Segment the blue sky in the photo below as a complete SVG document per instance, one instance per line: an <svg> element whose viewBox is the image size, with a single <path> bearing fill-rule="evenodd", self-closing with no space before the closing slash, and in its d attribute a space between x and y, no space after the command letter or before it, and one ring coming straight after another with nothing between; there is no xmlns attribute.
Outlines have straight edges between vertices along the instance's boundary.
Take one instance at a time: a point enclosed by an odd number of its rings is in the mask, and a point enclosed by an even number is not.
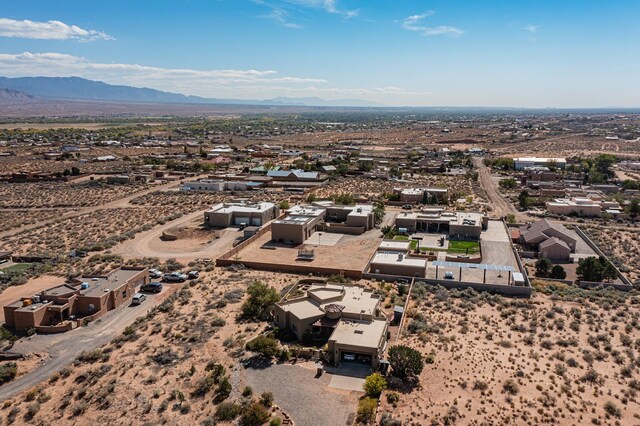
<svg viewBox="0 0 640 426"><path fill-rule="evenodd" d="M535 1L449 0L441 1L407 0L0 0L0 76L79 76L103 81L218 98L265 99L279 96L365 99L387 105L569 107L640 107L640 0L539 0Z"/></svg>

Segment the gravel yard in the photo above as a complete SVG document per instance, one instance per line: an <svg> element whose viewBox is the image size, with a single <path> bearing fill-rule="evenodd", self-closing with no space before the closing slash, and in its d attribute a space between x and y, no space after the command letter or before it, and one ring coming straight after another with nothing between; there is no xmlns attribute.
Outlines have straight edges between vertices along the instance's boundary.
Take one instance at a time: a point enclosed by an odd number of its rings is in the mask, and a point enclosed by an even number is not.
<svg viewBox="0 0 640 426"><path fill-rule="evenodd" d="M315 370L312 363L308 363L305 367L297 365L283 364L274 364L266 368L247 368L242 371L243 381L253 388L254 394L270 391L274 396L275 403L288 413L297 425L320 426L330 426L349 425L353 424L359 393L328 388L332 375L324 374L319 378L315 378Z"/></svg>

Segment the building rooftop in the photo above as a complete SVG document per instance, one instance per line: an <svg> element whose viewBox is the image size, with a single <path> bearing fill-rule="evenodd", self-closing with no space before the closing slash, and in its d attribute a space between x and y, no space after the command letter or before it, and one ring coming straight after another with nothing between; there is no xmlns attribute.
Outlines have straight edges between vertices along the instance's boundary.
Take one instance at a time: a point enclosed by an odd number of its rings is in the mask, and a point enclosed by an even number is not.
<svg viewBox="0 0 640 426"><path fill-rule="evenodd" d="M408 251L410 247L411 242L407 240L408 241L390 240L384 240L380 243L379 250L384 251L384 250L401 251Z"/></svg>
<svg viewBox="0 0 640 426"><path fill-rule="evenodd" d="M378 348L380 341L384 338L384 334L386 329L386 320L360 321L342 319L337 325L329 339L330 341L334 341L338 344L368 348Z"/></svg>
<svg viewBox="0 0 640 426"><path fill-rule="evenodd" d="M373 258L370 263L373 264L396 265L411 266L425 268L426 270L427 263L427 259L417 258L410 258L406 256L401 253L393 252L377 252Z"/></svg>
<svg viewBox="0 0 640 426"><path fill-rule="evenodd" d="M241 201L243 202L233 202L223 203L213 206L208 212L228 214L230 213L255 212L264 212L275 207L275 204L268 202L258 202L260 203L247 202Z"/></svg>
<svg viewBox="0 0 640 426"><path fill-rule="evenodd" d="M104 276L96 276L82 277L78 279L80 283L73 287L80 290L80 294L89 297L98 297L112 290L119 288L136 275L140 273L143 269L123 269L119 268ZM82 289L82 283L86 283L90 286L86 289Z"/></svg>

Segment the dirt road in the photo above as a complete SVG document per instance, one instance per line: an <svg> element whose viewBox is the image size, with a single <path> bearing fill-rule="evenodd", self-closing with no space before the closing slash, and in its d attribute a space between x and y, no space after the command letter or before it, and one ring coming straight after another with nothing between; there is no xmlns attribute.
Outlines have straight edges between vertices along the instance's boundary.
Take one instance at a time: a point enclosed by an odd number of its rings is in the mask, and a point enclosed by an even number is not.
<svg viewBox="0 0 640 426"><path fill-rule="evenodd" d="M110 249L112 253L119 254L126 258L156 257L162 260L174 258L181 262L187 262L199 258L208 258L215 259L232 248L233 241L242 234L233 227L220 232L221 237L205 244L198 244L188 240L171 242L167 242L160 240L163 232L175 227L185 226L193 222L202 222L203 212L206 210L199 210L145 232L139 233L132 239L124 242Z"/></svg>
<svg viewBox="0 0 640 426"><path fill-rule="evenodd" d="M87 325L65 333L44 335L35 335L29 338L24 338L16 342L11 351L24 354L45 352L50 356L45 362L30 373L22 376L13 381L0 386L0 401L6 400L46 380L54 373L71 364L81 351L94 349L107 343L131 324L139 317L145 315L151 308L160 304L171 294L179 289L180 285L166 285L162 293L156 295L150 294L142 305L138 306L125 305L108 313L100 319Z"/></svg>
<svg viewBox="0 0 640 426"><path fill-rule="evenodd" d="M498 186L491 177L490 169L483 163L483 159L475 156L473 160L478 172L478 180L481 186L485 191L487 195L489 203L493 209L490 216L501 217L511 214L515 216L517 221L524 221L528 220L528 216L524 213L518 212L511 202L505 199L499 191Z"/></svg>

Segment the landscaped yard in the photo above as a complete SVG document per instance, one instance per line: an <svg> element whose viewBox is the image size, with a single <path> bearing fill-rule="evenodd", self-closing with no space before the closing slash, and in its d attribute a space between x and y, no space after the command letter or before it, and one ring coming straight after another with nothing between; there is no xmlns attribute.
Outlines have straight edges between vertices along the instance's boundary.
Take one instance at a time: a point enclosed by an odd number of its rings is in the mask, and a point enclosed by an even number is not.
<svg viewBox="0 0 640 426"><path fill-rule="evenodd" d="M447 251L451 253L474 254L479 254L480 248L479 242L475 241L470 241L450 240L449 243L448 249Z"/></svg>

